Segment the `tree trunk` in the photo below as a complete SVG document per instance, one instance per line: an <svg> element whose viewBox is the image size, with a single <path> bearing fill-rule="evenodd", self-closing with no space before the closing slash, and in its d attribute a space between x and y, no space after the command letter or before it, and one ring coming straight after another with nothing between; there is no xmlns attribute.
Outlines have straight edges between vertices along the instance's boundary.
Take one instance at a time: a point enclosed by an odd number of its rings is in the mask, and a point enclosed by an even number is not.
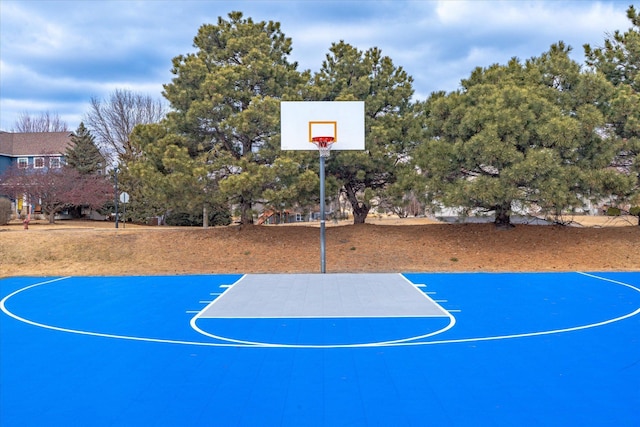
<svg viewBox="0 0 640 427"><path fill-rule="evenodd" d="M203 205L203 228L206 229L209 227L208 218L208 209L206 205Z"/></svg>
<svg viewBox="0 0 640 427"><path fill-rule="evenodd" d="M354 220L354 224L364 224L368 215L369 209L369 207L365 205L365 204L361 202L357 202L357 206L354 206L353 209Z"/></svg>
<svg viewBox="0 0 640 427"><path fill-rule="evenodd" d="M253 224L253 218L251 206L251 202L246 200L242 199L240 203L241 211L241 224L244 225Z"/></svg>
<svg viewBox="0 0 640 427"><path fill-rule="evenodd" d="M54 224L55 222L55 211L51 211L49 215L49 222L50 224Z"/></svg>
<svg viewBox="0 0 640 427"><path fill-rule="evenodd" d="M511 204L509 201L508 203L504 203L495 207L495 219L494 224L496 228L506 230L510 229L514 227L510 220L511 211L510 210Z"/></svg>
<svg viewBox="0 0 640 427"><path fill-rule="evenodd" d="M347 195L347 198L351 204L354 218L354 224L364 224L369 212L370 208L367 204L358 200L356 196L356 193L353 187L349 185L345 185L344 188Z"/></svg>

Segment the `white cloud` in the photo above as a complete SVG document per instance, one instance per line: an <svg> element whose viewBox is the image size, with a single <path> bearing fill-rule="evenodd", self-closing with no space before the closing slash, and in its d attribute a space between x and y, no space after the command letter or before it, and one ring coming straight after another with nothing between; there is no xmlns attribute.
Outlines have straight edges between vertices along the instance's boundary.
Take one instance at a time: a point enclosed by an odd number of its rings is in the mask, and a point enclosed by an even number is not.
<svg viewBox="0 0 640 427"><path fill-rule="evenodd" d="M10 56L23 58L36 57L45 57L52 58L69 49L75 49L80 45L88 46L89 37L78 37L73 31L73 27L65 20L53 20L49 15L27 8L29 4L8 2L3 7L2 25L8 27L3 30L3 52L10 51Z"/></svg>
<svg viewBox="0 0 640 427"><path fill-rule="evenodd" d="M226 18L230 10L239 10L256 21L280 21L282 31L294 41L291 60L298 61L301 69L319 70L331 44L342 39L361 50L378 47L398 66L402 66L415 80L416 98L422 99L435 90L455 90L476 66L487 66L496 62L503 63L514 56L524 59L541 54L553 43L562 40L574 47L574 59L582 60L582 44L601 45L606 34L618 30L624 31L630 26L625 14L627 3L608 1L340 1L236 1L232 2L174 1L24 1L2 0L0 19L0 129L13 125L13 117L27 105L51 112L64 107L68 117L81 117L91 96L105 97L116 88L127 88L160 97L162 84L170 81L171 58L193 51L192 40L203 23L216 23L218 15Z"/></svg>

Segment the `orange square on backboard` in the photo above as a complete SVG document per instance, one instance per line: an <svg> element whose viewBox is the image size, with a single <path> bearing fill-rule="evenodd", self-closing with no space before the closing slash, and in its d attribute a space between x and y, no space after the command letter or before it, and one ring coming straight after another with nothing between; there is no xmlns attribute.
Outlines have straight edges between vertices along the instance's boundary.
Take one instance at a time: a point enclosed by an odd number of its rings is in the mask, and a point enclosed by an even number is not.
<svg viewBox="0 0 640 427"><path fill-rule="evenodd" d="M331 137L334 139L334 143L338 142L337 135L337 121L309 121L309 130L308 141L311 143L314 137Z"/></svg>

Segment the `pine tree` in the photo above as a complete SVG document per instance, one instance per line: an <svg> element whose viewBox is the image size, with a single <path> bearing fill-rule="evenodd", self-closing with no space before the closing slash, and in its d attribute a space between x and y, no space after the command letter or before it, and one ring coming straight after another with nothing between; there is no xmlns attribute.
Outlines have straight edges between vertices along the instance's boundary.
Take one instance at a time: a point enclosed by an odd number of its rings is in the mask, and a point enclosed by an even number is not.
<svg viewBox="0 0 640 427"><path fill-rule="evenodd" d="M241 12L231 12L227 21L220 16L217 25L206 24L200 27L194 41L197 52L173 58L172 82L164 86L164 96L170 103L173 110L168 116L168 120L177 131L188 138L186 147L191 156L210 155L210 162L217 164L216 177L224 181L219 190L227 196L229 203L238 206L242 224L253 223L252 208L257 203L268 204L272 202L264 193L278 184L273 175L274 165L278 158L279 108L280 99L293 99L297 90L306 79L288 59L292 49L291 39L286 37L277 22L255 22L249 18L244 18Z"/></svg>
<svg viewBox="0 0 640 427"><path fill-rule="evenodd" d="M620 206L630 205L629 213L638 217L638 225L640 225L640 12L632 5L627 10L627 16L633 26L625 32L617 31L604 40L604 47L592 48L588 44L584 45L586 63L605 76L607 80L615 85L615 93L611 100L605 104L608 108L607 113L608 126L622 142L622 146L612 165L619 171L623 171L629 177L635 178L635 184L631 191L617 187L611 189L612 196L616 197Z"/></svg>
<svg viewBox="0 0 640 427"><path fill-rule="evenodd" d="M335 152L327 166L327 174L338 181L341 186L340 191L344 194L351 205L354 217L354 223L364 223L373 203L392 198L390 190L395 183L401 170L407 166L406 160L414 148L411 135L413 121L411 100L413 79L402 68L394 65L390 57L382 55L382 51L375 47L363 52L341 40L340 42L332 44L320 71L314 75L313 100L354 100L365 101L365 151Z"/></svg>
<svg viewBox="0 0 640 427"><path fill-rule="evenodd" d="M434 93L424 105L426 141L416 150L414 159L425 180L429 199L445 206L463 208L468 212L494 212L496 227L510 228L512 209L539 209L542 214L557 216L574 208L582 208L587 198L594 201L610 193L611 188L629 188L630 180L609 167L617 149L618 142L601 132L606 124L604 116L598 109L613 88L600 76L580 71L580 66L569 57L570 48L560 42L538 58L533 58L524 64L515 58L507 64L475 69L469 78L462 81L462 89L448 94Z"/></svg>
<svg viewBox="0 0 640 427"><path fill-rule="evenodd" d="M103 156L95 143L95 139L88 129L84 125L84 123L80 123L79 127L71 138L73 145L67 148L65 155L67 165L75 169L82 175L99 174L103 172L105 167L105 160Z"/></svg>

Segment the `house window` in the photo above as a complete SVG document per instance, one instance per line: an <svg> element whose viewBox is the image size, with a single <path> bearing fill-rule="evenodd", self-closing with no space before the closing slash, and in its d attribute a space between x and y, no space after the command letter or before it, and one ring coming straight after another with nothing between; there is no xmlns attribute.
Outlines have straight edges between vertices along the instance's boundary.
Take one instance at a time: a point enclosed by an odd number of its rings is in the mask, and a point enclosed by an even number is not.
<svg viewBox="0 0 640 427"><path fill-rule="evenodd" d="M51 157L50 160L50 168L55 169L60 168L61 166L61 164L60 157Z"/></svg>
<svg viewBox="0 0 640 427"><path fill-rule="evenodd" d="M35 158L34 159L34 168L43 168L45 163L44 158L42 157L37 157Z"/></svg>
<svg viewBox="0 0 640 427"><path fill-rule="evenodd" d="M18 168L21 169L26 169L28 166L28 158L18 158L17 160Z"/></svg>

